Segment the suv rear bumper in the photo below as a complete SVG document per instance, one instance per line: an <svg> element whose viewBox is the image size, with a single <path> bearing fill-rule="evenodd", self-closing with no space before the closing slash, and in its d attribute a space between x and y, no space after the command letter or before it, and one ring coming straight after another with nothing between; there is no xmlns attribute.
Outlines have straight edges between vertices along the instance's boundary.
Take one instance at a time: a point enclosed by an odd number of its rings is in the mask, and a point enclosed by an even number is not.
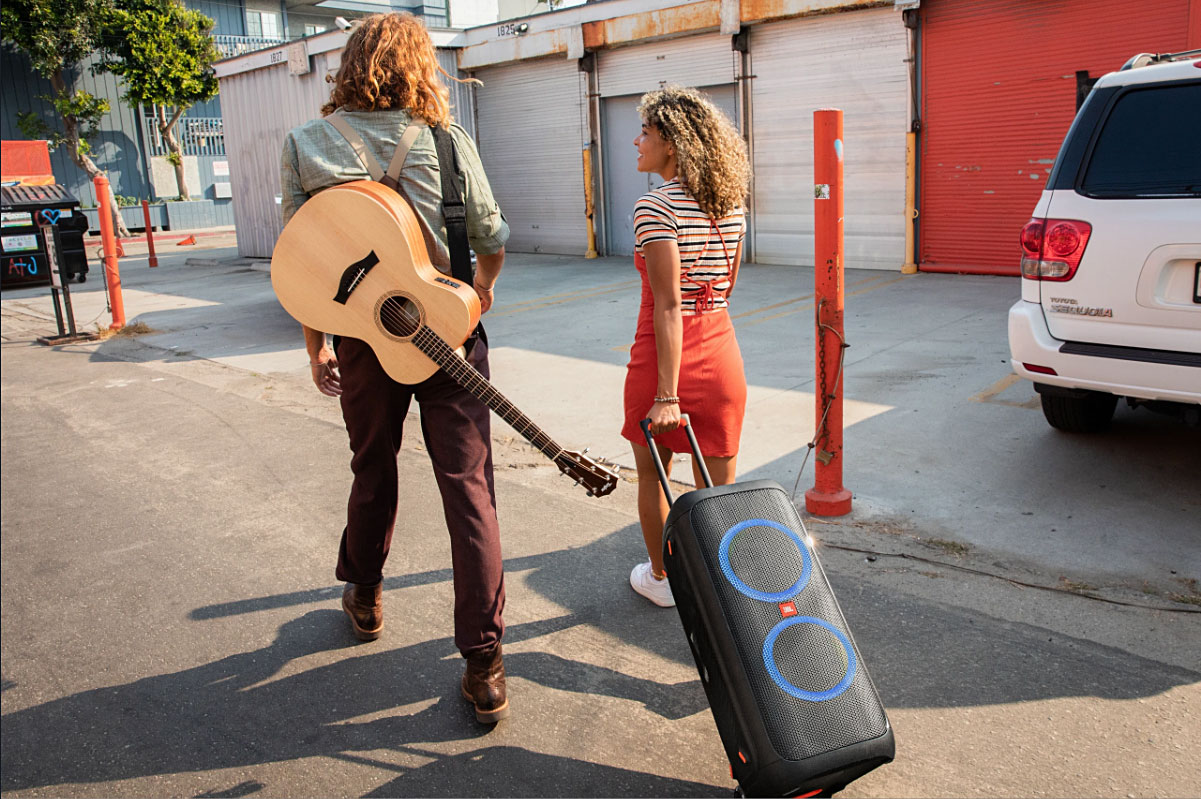
<svg viewBox="0 0 1201 799"><path fill-rule="evenodd" d="M1009 309L1008 332L1012 367L1019 376L1044 384L1099 391L1120 396L1201 404L1201 368L1152 362L1139 358L1102 357L1060 351L1066 343L1050 335L1040 304L1020 300ZM1024 367L1026 363L1052 368L1056 375L1033 372Z"/></svg>

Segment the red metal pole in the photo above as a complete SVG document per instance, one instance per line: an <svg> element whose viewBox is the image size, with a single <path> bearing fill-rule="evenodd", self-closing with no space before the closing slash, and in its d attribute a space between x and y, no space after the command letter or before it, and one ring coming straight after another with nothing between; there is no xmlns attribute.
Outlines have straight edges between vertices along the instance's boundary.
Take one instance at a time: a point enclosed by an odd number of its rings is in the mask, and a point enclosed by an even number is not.
<svg viewBox="0 0 1201 799"><path fill-rule="evenodd" d="M147 238L149 254L149 267L154 268L158 266L157 258L155 252L153 238L153 234L148 201L142 199L142 206L144 214L145 226L145 230Z"/></svg>
<svg viewBox="0 0 1201 799"><path fill-rule="evenodd" d="M109 182L104 175L94 177L94 185L98 203L98 212L103 249L103 260L113 320L110 329L122 329L125 325L125 317L120 282L117 252L117 244L114 233L109 196Z"/></svg>
<svg viewBox="0 0 1201 799"><path fill-rule="evenodd" d="M815 251L816 353L816 421L815 486L805 493L807 511L817 516L840 516L851 512L853 494L843 486L843 386L841 365L844 346L843 179L843 112L839 109L822 109L814 111Z"/></svg>

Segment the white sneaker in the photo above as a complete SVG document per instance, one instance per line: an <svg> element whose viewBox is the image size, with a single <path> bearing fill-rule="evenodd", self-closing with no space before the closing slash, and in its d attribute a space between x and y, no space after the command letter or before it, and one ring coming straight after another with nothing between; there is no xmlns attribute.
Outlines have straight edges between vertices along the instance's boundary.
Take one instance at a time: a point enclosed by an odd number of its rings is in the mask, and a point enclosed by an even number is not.
<svg viewBox="0 0 1201 799"><path fill-rule="evenodd" d="M647 561L636 565L630 575L630 584L635 591L655 604L662 607L673 607L675 603L667 577L660 579L653 576L651 562Z"/></svg>

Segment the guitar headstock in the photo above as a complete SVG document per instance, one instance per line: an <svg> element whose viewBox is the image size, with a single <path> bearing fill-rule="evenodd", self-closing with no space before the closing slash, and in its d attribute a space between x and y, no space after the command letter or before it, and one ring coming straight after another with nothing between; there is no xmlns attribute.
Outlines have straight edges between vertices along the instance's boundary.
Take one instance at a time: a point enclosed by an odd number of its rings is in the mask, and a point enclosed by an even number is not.
<svg viewBox="0 0 1201 799"><path fill-rule="evenodd" d="M584 486L590 496L601 497L613 492L619 480L617 472L594 461L581 452L563 450L554 460L562 472L579 484Z"/></svg>

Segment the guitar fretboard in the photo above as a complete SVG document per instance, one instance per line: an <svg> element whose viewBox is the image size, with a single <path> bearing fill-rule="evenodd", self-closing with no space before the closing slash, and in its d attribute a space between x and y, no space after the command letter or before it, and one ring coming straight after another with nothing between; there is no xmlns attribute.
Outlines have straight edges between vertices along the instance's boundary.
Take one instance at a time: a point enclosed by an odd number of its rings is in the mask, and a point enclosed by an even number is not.
<svg viewBox="0 0 1201 799"><path fill-rule="evenodd" d="M517 408L479 372L456 354L449 344L429 328L423 325L411 340L421 351L456 381L487 405L528 441L553 461L557 461L564 450L532 420Z"/></svg>

